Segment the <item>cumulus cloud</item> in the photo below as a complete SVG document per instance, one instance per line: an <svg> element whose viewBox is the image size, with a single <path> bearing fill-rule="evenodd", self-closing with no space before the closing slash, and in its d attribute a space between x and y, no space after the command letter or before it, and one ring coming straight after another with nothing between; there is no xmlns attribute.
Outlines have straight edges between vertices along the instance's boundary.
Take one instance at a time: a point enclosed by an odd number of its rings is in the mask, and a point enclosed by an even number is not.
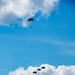
<svg viewBox="0 0 75 75"><path fill-rule="evenodd" d="M55 66L47 64L44 64L38 67L32 67L33 66L28 67L27 71L26 69L25 71L23 67L21 67L14 71L10 72L9 73L8 75L75 75L75 66L64 66L66 65L59 66L56 68ZM36 70L39 68L43 67L44 65L45 69L41 69L41 71L39 71ZM33 74L33 70L34 71L37 71L37 74L36 72L36 74Z"/></svg>
<svg viewBox="0 0 75 75"><path fill-rule="evenodd" d="M7 26L14 24L20 25L26 27L27 26L27 22L26 22L29 17L33 17L39 12L40 12L40 16L49 16L56 6L58 5L59 1L60 0L0 0L0 25L9 25Z"/></svg>

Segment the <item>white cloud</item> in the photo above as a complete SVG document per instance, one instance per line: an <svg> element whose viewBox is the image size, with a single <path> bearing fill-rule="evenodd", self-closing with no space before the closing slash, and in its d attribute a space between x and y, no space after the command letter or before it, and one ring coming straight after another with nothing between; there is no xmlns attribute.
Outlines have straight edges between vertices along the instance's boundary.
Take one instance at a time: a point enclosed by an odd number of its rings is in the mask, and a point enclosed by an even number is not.
<svg viewBox="0 0 75 75"><path fill-rule="evenodd" d="M54 66L46 64L44 64L39 67L31 67L33 66L28 67L27 71L26 69L25 71L23 67L21 67L14 71L8 73L10 74L7 75L75 75L75 66L73 65L69 66L61 65L63 66L58 66L57 68ZM43 65L45 68L46 69L41 69L41 71L38 71L37 70L37 69L42 67ZM33 71L36 71L38 72L35 74L33 74Z"/></svg>
<svg viewBox="0 0 75 75"><path fill-rule="evenodd" d="M0 0L0 25L7 25L16 24L24 26L27 26L26 22L27 20L27 18L35 16L37 12L38 13L40 10L41 14L39 15L43 16L41 15L45 16L43 15L49 16L51 12L52 12L59 2L59 0ZM21 21L17 19L19 19L20 17Z"/></svg>

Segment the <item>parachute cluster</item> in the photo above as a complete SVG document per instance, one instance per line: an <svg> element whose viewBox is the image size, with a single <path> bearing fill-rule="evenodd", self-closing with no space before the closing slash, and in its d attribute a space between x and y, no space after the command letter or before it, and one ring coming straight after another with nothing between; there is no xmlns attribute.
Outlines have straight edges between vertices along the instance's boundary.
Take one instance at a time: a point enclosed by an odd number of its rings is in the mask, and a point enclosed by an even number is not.
<svg viewBox="0 0 75 75"><path fill-rule="evenodd" d="M33 74L37 74L39 70L41 72L42 69L45 69L44 65L43 67L37 69L37 71L33 71Z"/></svg>

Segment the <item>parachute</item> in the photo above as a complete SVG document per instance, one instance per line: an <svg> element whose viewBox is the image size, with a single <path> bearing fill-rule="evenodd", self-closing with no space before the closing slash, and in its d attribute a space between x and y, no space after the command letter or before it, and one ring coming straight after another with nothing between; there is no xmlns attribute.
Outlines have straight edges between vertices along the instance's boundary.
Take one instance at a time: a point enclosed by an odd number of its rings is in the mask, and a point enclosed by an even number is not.
<svg viewBox="0 0 75 75"><path fill-rule="evenodd" d="M36 74L38 72L35 71L32 73Z"/></svg>
<svg viewBox="0 0 75 75"><path fill-rule="evenodd" d="M37 69L37 71L41 71L41 69Z"/></svg>
<svg viewBox="0 0 75 75"><path fill-rule="evenodd" d="M29 18L28 21L29 22L31 22L35 20L33 18ZM33 26L29 27L32 28L32 27Z"/></svg>
<svg viewBox="0 0 75 75"><path fill-rule="evenodd" d="M33 18L29 18L28 21L34 21L34 19Z"/></svg>
<svg viewBox="0 0 75 75"><path fill-rule="evenodd" d="M45 69L44 65L42 68L41 66L41 69Z"/></svg>

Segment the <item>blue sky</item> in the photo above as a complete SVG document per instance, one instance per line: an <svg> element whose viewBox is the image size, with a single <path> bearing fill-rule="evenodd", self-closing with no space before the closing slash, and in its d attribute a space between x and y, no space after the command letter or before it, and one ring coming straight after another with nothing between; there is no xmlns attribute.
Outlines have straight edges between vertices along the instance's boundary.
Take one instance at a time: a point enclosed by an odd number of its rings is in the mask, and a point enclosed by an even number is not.
<svg viewBox="0 0 75 75"><path fill-rule="evenodd" d="M19 67L22 66L26 68L31 65L34 66L40 66L38 65L46 63L51 64L56 66L61 65L75 65L75 33L75 7L72 3L68 1L62 0L62 2L61 0L57 9L53 11L47 19L43 17L42 16L38 22L36 19L39 14L36 14L34 17L34 22L31 23L32 27L33 27L32 29L29 27L26 28L16 25L14 27L10 26L11 27L4 26L0 26L0 75L4 75L8 74L9 71L14 70Z"/></svg>

